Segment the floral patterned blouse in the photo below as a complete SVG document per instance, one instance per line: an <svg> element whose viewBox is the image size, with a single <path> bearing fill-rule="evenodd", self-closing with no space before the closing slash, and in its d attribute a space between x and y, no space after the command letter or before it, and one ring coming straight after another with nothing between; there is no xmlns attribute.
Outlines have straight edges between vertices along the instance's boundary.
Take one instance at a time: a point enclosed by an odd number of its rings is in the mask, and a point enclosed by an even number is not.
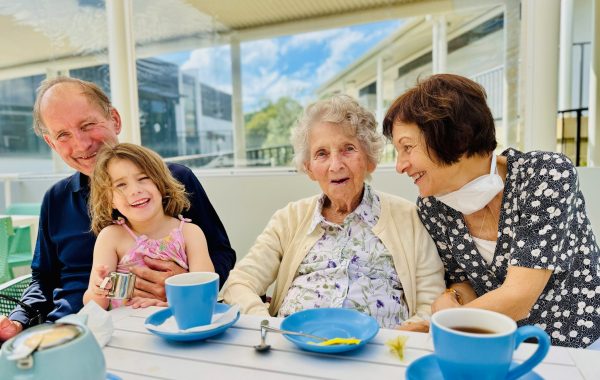
<svg viewBox="0 0 600 380"><path fill-rule="evenodd" d="M543 329L550 335L553 345L576 347L585 347L597 340L600 336L600 252L585 210L585 202L579 187L576 169L566 156L557 153L534 151L526 154L510 148L501 154L507 157L507 175L503 196L496 247L492 263L488 265L479 253L467 228L462 214L431 197L419 198L417 202L419 216L435 242L446 271L446 278L451 283L469 280L478 296L500 287L506 279L508 266L551 270L552 274L546 286L526 318L519 321L519 325L534 324Z"/></svg>
<svg viewBox="0 0 600 380"><path fill-rule="evenodd" d="M347 216L342 224L335 224L328 221L322 216L322 207L325 200L325 194L321 197L314 212L309 234L320 224L325 232L308 253L300 265L296 276L278 312L278 316L283 317L304 309L331 307L356 309L375 318L381 327L393 328L408 318L409 314L401 284L396 273L391 255L378 237L373 234L372 229L379 219L380 211L380 201L377 195L373 193L370 186L365 184L362 201L357 208Z"/></svg>

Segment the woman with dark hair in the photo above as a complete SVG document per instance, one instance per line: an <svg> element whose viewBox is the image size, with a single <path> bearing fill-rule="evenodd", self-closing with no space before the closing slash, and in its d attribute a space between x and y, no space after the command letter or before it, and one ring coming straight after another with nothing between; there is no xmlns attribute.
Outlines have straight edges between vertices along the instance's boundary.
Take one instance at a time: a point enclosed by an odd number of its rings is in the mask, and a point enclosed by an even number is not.
<svg viewBox="0 0 600 380"><path fill-rule="evenodd" d="M384 121L384 134L391 139L398 153L397 172L408 174L419 188L418 214L434 241L445 267L448 289L432 305L433 312L446 308L467 306L498 311L515 319L520 325L534 324L542 328L551 336L553 344L574 347L587 347L600 338L600 281L599 270L600 252L585 210L585 202L579 187L576 169L567 157L559 153L536 151L525 153L509 148L497 156L494 152L496 145L494 121L486 102L486 93L480 85L464 77L448 74L439 74L422 81L399 97L389 109Z"/></svg>

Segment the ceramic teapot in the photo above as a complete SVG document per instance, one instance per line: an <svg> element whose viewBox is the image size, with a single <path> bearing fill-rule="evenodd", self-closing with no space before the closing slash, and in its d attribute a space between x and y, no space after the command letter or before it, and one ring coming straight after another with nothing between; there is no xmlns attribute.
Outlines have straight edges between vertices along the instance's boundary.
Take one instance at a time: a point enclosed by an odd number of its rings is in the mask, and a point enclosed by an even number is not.
<svg viewBox="0 0 600 380"><path fill-rule="evenodd" d="M101 380L106 379L106 369L104 357L100 347L91 332L86 325L86 317L78 315L69 315L51 324L41 324L25 330L3 344L0 353L0 371L2 379L36 380L40 379L49 380L63 380L78 379Z"/></svg>

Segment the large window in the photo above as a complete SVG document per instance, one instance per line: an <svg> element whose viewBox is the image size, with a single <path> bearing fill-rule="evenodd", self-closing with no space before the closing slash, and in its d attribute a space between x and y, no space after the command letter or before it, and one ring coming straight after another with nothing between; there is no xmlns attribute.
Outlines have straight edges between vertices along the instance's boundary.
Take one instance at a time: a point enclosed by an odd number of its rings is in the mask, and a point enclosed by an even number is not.
<svg viewBox="0 0 600 380"><path fill-rule="evenodd" d="M213 168L237 164L249 166L287 166L291 159L290 132L305 106L315 100L342 93L355 97L380 117L387 106L419 77L431 73L432 45L432 24L425 14L410 19L378 18L367 12L365 17L343 18L327 13L318 17L330 17L332 27L311 30L312 21L287 23L276 15L290 10L279 9L273 16L238 13L239 19L222 10L219 2L201 2L145 0L133 2L132 28L135 40L139 117L141 143L155 150L165 158L182 162L190 166ZM95 82L110 94L111 84L108 62L109 39L105 2L101 0L57 0L45 8L34 2L13 2L0 0L0 13L22 39L7 46L0 63L0 157L27 156L46 161L41 170L54 169L47 146L31 132L31 111L35 89L46 75L64 74ZM497 7L447 14L448 70L481 80L489 91L496 117L501 117L501 86L496 86L501 73L503 29L502 9ZM11 171L23 170L18 159L9 164ZM399 5L388 5L393 14L401 14ZM360 11L347 4L349 13Z"/></svg>
<svg viewBox="0 0 600 380"><path fill-rule="evenodd" d="M107 27L103 0L60 0L49 2L0 0L0 22L2 31L2 54L0 54L0 173L50 173L54 171L70 170L53 161L49 148L44 140L35 135L32 128L32 109L35 97L35 91L45 77L68 73L70 69L94 66L107 61L106 56Z"/></svg>
<svg viewBox="0 0 600 380"><path fill-rule="evenodd" d="M35 136L32 127L32 109L34 101L34 92L37 87L43 78L40 74L35 76L0 81L0 156L22 156L27 155L43 157L49 157L49 150L46 144Z"/></svg>
<svg viewBox="0 0 600 380"><path fill-rule="evenodd" d="M396 31L403 23L398 20L394 20L245 42L241 43L242 110L245 135L246 165L251 166L275 165L280 166L289 165L292 155L290 132L302 111L303 107L321 97L318 90L385 38ZM189 159L188 164L216 167L233 165L232 155L234 150L233 95L231 64L231 50L229 44L155 56L158 60L167 61L179 66L185 89L180 91L186 99L181 103L184 123L195 123L195 127L186 124L179 129L186 131L186 147L197 144L200 148L194 152L198 157ZM192 153L186 148L187 155Z"/></svg>

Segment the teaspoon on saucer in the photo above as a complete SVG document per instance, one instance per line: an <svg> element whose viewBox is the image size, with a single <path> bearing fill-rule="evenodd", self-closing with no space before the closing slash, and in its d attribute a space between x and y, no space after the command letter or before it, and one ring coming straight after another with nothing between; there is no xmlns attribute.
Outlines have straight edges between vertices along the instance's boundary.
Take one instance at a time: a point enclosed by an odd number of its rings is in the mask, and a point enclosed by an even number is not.
<svg viewBox="0 0 600 380"><path fill-rule="evenodd" d="M278 329L273 327L270 327L269 324L268 320L263 320L261 323L261 336L263 330L279 333L286 335L304 336L305 337L316 340L321 341L326 341L329 339L324 337L309 334L305 333L287 330Z"/></svg>

